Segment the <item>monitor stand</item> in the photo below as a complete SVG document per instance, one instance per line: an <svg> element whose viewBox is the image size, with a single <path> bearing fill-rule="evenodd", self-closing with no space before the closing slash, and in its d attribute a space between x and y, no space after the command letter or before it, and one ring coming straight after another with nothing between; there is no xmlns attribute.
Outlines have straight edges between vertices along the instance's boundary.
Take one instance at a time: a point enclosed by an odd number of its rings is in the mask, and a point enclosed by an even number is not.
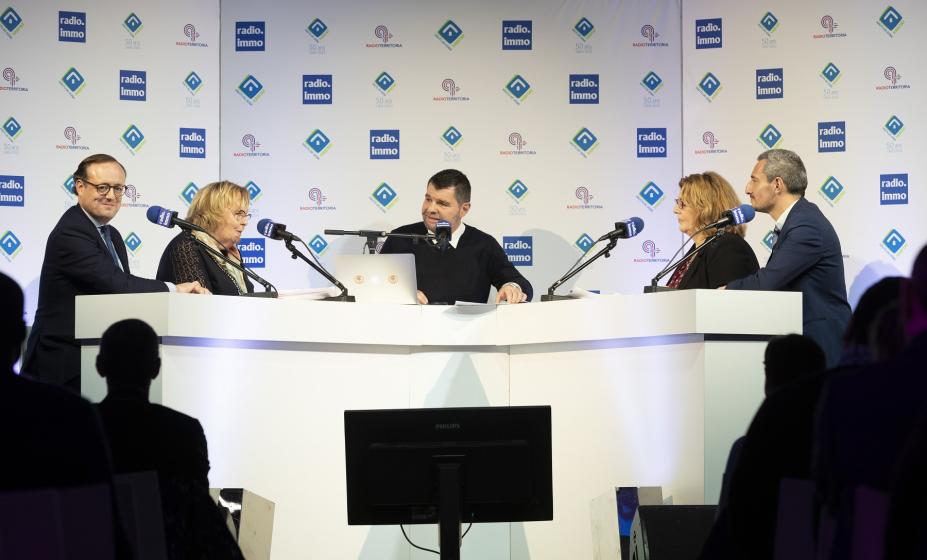
<svg viewBox="0 0 927 560"><path fill-rule="evenodd" d="M441 560L460 560L461 529L461 463L448 461L446 459L458 459L458 457L445 457L445 461L438 462L439 478L439 547Z"/></svg>

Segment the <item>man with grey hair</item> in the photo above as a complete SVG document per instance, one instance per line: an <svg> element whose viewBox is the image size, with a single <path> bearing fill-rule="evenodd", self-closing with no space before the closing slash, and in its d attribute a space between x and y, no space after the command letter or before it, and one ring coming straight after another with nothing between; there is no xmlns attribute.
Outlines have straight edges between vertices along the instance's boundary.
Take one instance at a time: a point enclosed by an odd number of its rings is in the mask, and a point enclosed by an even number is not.
<svg viewBox="0 0 927 560"><path fill-rule="evenodd" d="M847 300L843 260L839 238L831 224L816 205L808 201L804 196L807 185L807 174L803 163L798 155L788 150L772 149L759 155L745 191L756 211L768 213L775 221L774 233L776 237L767 265L750 276L730 282L726 289L757 290L799 291L803 294L803 333L819 344L826 354L828 368L838 364L842 346L841 339L852 312Z"/></svg>

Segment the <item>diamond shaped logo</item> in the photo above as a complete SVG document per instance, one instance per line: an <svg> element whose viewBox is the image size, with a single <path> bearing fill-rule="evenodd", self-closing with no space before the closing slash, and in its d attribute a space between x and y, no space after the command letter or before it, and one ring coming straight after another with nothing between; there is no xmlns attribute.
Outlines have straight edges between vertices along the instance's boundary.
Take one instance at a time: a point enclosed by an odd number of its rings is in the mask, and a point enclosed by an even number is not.
<svg viewBox="0 0 927 560"><path fill-rule="evenodd" d="M64 74L59 81L73 97L79 95L82 91L86 84L85 78L81 74L75 67L70 67Z"/></svg>
<svg viewBox="0 0 927 560"><path fill-rule="evenodd" d="M22 243L20 240L12 231L8 230L0 237L0 250L8 260L12 261L22 249Z"/></svg>
<svg viewBox="0 0 927 560"><path fill-rule="evenodd" d="M317 42L322 40L328 32L329 28L323 21L316 17L308 26L306 29L307 33Z"/></svg>
<svg viewBox="0 0 927 560"><path fill-rule="evenodd" d="M265 89L259 80L252 75L249 75L245 77L237 87L236 90L243 98L247 102L252 105L259 100L264 93Z"/></svg>
<svg viewBox="0 0 927 560"><path fill-rule="evenodd" d="M881 14L878 20L878 24L892 37L899 31L904 21L902 16L894 7L888 6Z"/></svg>
<svg viewBox="0 0 927 560"><path fill-rule="evenodd" d="M637 198L644 203L646 207L652 211L665 199L665 193L657 184L650 180L639 192Z"/></svg>
<svg viewBox="0 0 927 560"><path fill-rule="evenodd" d="M249 181L245 186L246 190L248 191L250 200L252 203L258 200L261 196L263 192L261 188L253 181Z"/></svg>
<svg viewBox="0 0 927 560"><path fill-rule="evenodd" d="M322 156L327 152L331 145L331 141L321 130L316 129L307 137L303 144L308 149L318 158Z"/></svg>
<svg viewBox="0 0 927 560"><path fill-rule="evenodd" d="M385 95L389 93L394 88L396 83L394 78L387 72L384 71L379 74L374 83L377 89Z"/></svg>
<svg viewBox="0 0 927 560"><path fill-rule="evenodd" d="M759 25L767 34L772 34L777 28L779 24L778 18L771 12L767 12L760 20Z"/></svg>
<svg viewBox="0 0 927 560"><path fill-rule="evenodd" d="M589 129L584 127L577 132L571 140L571 144L580 151L581 155L588 156L598 145L598 139Z"/></svg>
<svg viewBox="0 0 927 560"><path fill-rule="evenodd" d="M11 115L3 125L3 132L11 141L15 141L18 136L22 131L22 127L18 121L13 117Z"/></svg>
<svg viewBox="0 0 927 560"><path fill-rule="evenodd" d="M74 183L73 176L69 175L61 185L63 189L69 196L73 198L75 194Z"/></svg>
<svg viewBox="0 0 927 560"><path fill-rule="evenodd" d="M759 142L768 149L772 149L779 145L782 140L782 135L778 129L774 125L770 123L763 130L758 137Z"/></svg>
<svg viewBox="0 0 927 560"><path fill-rule="evenodd" d="M897 140L899 136L903 133L905 126L901 119L894 115L892 115L885 124L883 128L893 139Z"/></svg>
<svg viewBox="0 0 927 560"><path fill-rule="evenodd" d="M659 75L652 71L651 71L642 79L641 84L652 96L661 88L663 84L663 80Z"/></svg>
<svg viewBox="0 0 927 560"><path fill-rule="evenodd" d="M188 205L190 204L198 191L199 187L194 183L190 182L183 188L180 195L182 200Z"/></svg>
<svg viewBox="0 0 927 560"><path fill-rule="evenodd" d="M526 99L532 90L531 85L520 75L515 75L506 85L504 89L512 98L515 102L519 104Z"/></svg>
<svg viewBox="0 0 927 560"><path fill-rule="evenodd" d="M588 250L596 243L587 233L583 233L575 242L574 245L578 248L584 253L588 252Z"/></svg>
<svg viewBox="0 0 927 560"><path fill-rule="evenodd" d="M462 139L462 135L458 129L454 126L450 126L441 136L446 145L452 149L455 149L460 143Z"/></svg>
<svg viewBox="0 0 927 560"><path fill-rule="evenodd" d="M773 230L771 230L763 237L762 242L764 246L767 250L772 251L778 239L778 237Z"/></svg>
<svg viewBox="0 0 927 560"><path fill-rule="evenodd" d="M844 194L845 190L844 186L834 177L830 175L824 182L819 189L819 191L831 206L835 205Z"/></svg>
<svg viewBox="0 0 927 560"><path fill-rule="evenodd" d="M141 30L143 26L142 20L134 13L130 13L123 22L123 26L133 37L137 35Z"/></svg>
<svg viewBox="0 0 927 560"><path fill-rule="evenodd" d="M888 232L881 242L882 247L894 258L903 251L906 246L907 242L905 238L898 230L894 228Z"/></svg>
<svg viewBox="0 0 927 560"><path fill-rule="evenodd" d="M329 245L325 238L317 234L310 241L308 245L311 249L315 253L320 256L326 251Z"/></svg>
<svg viewBox="0 0 927 560"><path fill-rule="evenodd" d="M8 7L0 17L0 23L7 34L11 37L22 29L23 21L19 15L12 7Z"/></svg>
<svg viewBox="0 0 927 560"><path fill-rule="evenodd" d="M371 198L378 207L385 212L388 209L394 204L398 196L395 190L385 182L383 182L375 189L371 195Z"/></svg>
<svg viewBox="0 0 927 560"><path fill-rule="evenodd" d="M820 75L832 88L836 83L841 78L842 74L840 69L836 65L831 62L829 62L822 71Z"/></svg>
<svg viewBox="0 0 927 560"><path fill-rule="evenodd" d="M447 20L439 29L436 34L436 36L448 49L452 49L457 46L463 37L463 33L460 27L456 23L451 20Z"/></svg>
<svg viewBox="0 0 927 560"><path fill-rule="evenodd" d="M191 71L184 80L184 84L185 86L191 94L196 95L201 88L203 84L202 80L195 71Z"/></svg>
<svg viewBox="0 0 927 560"><path fill-rule="evenodd" d="M139 128L135 124L130 124L128 128L123 133L120 138L126 147L134 154L140 150L145 141L145 136Z"/></svg>
<svg viewBox="0 0 927 560"><path fill-rule="evenodd" d="M528 193L529 189L520 179L516 179L506 190L509 195L518 203L525 198Z"/></svg>
<svg viewBox="0 0 927 560"><path fill-rule="evenodd" d="M719 79L709 71L703 77L698 85L698 89L709 101L713 101L721 89L721 83Z"/></svg>
<svg viewBox="0 0 927 560"><path fill-rule="evenodd" d="M583 42L587 41L595 31L595 26L585 17L581 17L573 27L573 30Z"/></svg>
<svg viewBox="0 0 927 560"><path fill-rule="evenodd" d="M134 254L136 254L140 248L142 244L141 238L134 232L132 232L124 238L124 242L127 248Z"/></svg>

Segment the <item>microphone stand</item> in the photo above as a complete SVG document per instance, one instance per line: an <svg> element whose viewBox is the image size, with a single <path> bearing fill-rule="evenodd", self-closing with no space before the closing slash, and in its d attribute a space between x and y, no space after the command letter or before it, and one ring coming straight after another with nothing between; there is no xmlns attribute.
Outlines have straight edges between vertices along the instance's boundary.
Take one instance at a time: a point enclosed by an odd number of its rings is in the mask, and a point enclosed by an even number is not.
<svg viewBox="0 0 927 560"><path fill-rule="evenodd" d="M712 243L719 239L724 232L724 228L719 228L716 232L701 245L697 247L692 251L666 267L656 276L652 279L650 285L644 287L644 293L652 293L677 290L677 289L664 286L659 286L658 283L661 279L674 270L684 262L693 258L700 252Z"/></svg>
<svg viewBox="0 0 927 560"><path fill-rule="evenodd" d="M276 298L278 295L276 288L270 283L246 267L230 259L225 255L199 239L191 233L190 237L203 248L213 255L242 272L265 288L265 292L261 293L257 292L247 293L241 295L247 297L261 297ZM207 235L213 236L204 230ZM185 229L189 232L191 230Z"/></svg>
<svg viewBox="0 0 927 560"><path fill-rule="evenodd" d="M603 255L607 258L610 256L610 252L617 246L617 237L609 238L609 243L592 257L583 263L578 267L574 268L565 275L550 286L547 293L541 296L541 302L550 301L555 301L573 299L569 296L559 296L554 294L555 290Z"/></svg>
<svg viewBox="0 0 927 560"><path fill-rule="evenodd" d="M366 238L365 245L369 254L375 254L377 245L378 239L382 237L391 237L412 239L413 244L418 243L419 240L426 239L435 239L434 234L413 234L395 233L383 231L363 230L341 230L327 229L323 231L327 235L335 235L356 236Z"/></svg>
<svg viewBox="0 0 927 560"><path fill-rule="evenodd" d="M332 301L355 302L355 297L348 294L348 291L345 286L323 268L312 261L308 258L294 246L292 237L288 237L284 239L285 246L291 253L291 259L301 259L317 272L334 285L341 290L341 295L323 298L322 301Z"/></svg>

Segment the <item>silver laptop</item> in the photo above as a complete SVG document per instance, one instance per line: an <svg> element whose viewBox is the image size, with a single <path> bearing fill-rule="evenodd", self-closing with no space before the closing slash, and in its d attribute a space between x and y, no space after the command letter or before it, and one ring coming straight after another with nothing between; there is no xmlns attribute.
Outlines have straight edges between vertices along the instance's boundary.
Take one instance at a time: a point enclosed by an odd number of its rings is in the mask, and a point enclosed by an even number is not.
<svg viewBox="0 0 927 560"><path fill-rule="evenodd" d="M417 287L414 254L368 254L366 255L335 255L334 260L336 276L347 288L350 295L355 296L357 302L413 304L417 303L416 295Z"/></svg>

